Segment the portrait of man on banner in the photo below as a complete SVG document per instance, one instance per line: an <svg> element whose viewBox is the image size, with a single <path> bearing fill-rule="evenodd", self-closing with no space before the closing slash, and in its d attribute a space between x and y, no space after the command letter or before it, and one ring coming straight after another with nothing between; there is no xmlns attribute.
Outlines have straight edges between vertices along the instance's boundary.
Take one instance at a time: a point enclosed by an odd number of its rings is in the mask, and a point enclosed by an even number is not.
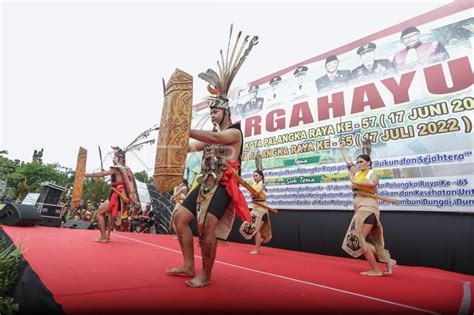
<svg viewBox="0 0 474 315"><path fill-rule="evenodd" d="M352 76L356 79L362 80L371 77L386 75L393 73L396 71L394 67L391 62L387 59L375 59L375 51L377 47L375 43L370 42L362 45L358 48L357 53L362 61L362 65L352 70Z"/></svg>
<svg viewBox="0 0 474 315"><path fill-rule="evenodd" d="M242 110L242 115L246 115L251 112L257 112L262 110L263 109L264 99L263 97L258 97L258 95L259 85L252 85L249 90L250 99L245 103Z"/></svg>
<svg viewBox="0 0 474 315"><path fill-rule="evenodd" d="M449 54L443 44L437 41L424 42L420 41L422 36L417 27L409 27L402 31L400 38L401 43L405 46L405 48L396 53L393 59L393 65L400 70L408 67L412 67L424 64L433 63L446 60L450 58Z"/></svg>
<svg viewBox="0 0 474 315"><path fill-rule="evenodd" d="M277 76L272 77L268 83L269 87L266 88L265 99L265 108L271 108L279 106L284 106L284 105L288 98L286 87L283 83L283 78L279 75L275 75Z"/></svg>
<svg viewBox="0 0 474 315"><path fill-rule="evenodd" d="M307 90L306 89L305 83L307 75L307 73L309 69L308 67L303 65L304 66L299 66L293 71L294 80L296 87L293 88L293 92L291 95L292 99L299 99L303 97L307 97L309 94Z"/></svg>
<svg viewBox="0 0 474 315"><path fill-rule="evenodd" d="M319 93L321 93L333 89L344 86L352 79L352 75L350 70L339 70L339 60L337 56L333 55L327 58L325 62L325 66L326 74L316 80L316 85Z"/></svg>

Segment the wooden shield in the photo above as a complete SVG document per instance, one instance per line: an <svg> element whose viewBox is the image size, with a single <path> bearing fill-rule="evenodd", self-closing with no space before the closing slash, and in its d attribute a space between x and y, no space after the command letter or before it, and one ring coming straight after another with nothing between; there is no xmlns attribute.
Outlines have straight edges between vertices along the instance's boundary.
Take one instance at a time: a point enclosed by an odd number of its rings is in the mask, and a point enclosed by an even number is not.
<svg viewBox="0 0 474 315"><path fill-rule="evenodd" d="M158 137L153 180L154 184L161 193L167 192L182 182L184 173L188 148L191 124L192 112L192 96L193 80L192 76L178 69L176 69L165 88L165 94Z"/></svg>
<svg viewBox="0 0 474 315"><path fill-rule="evenodd" d="M87 150L81 147L80 146L78 154L73 188L71 205L71 209L79 208L80 201L82 197L83 190L84 184L84 176L86 167L87 155Z"/></svg>

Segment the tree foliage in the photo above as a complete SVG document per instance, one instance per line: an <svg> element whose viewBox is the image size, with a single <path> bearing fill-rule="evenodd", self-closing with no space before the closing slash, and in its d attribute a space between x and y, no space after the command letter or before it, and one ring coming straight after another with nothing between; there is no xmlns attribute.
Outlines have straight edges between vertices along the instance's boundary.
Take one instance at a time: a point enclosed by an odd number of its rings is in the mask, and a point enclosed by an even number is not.
<svg viewBox="0 0 474 315"><path fill-rule="evenodd" d="M110 184L103 180L90 179L86 179L84 185L83 195L82 199L86 201L91 205L95 207L99 206L101 202L107 199L110 193Z"/></svg>
<svg viewBox="0 0 474 315"><path fill-rule="evenodd" d="M140 172L134 173L135 179L138 181L148 184L152 184L153 180L153 178L152 177L147 175L146 171L142 171Z"/></svg>
<svg viewBox="0 0 474 315"><path fill-rule="evenodd" d="M13 200L22 199L30 192L41 192L41 182L53 182L61 186L66 186L71 182L67 173L61 171L61 166L58 164L44 164L42 161L43 149L39 150L40 151L35 150L32 161L28 163L22 162L18 160L11 160L3 156L0 156L0 177L7 182L9 188L7 192L8 197Z"/></svg>
<svg viewBox="0 0 474 315"><path fill-rule="evenodd" d="M68 189L72 188L74 179L74 173L70 168L64 167L58 164L44 164L43 159L44 149L39 150L34 150L31 162L25 162L18 160L11 160L6 157L0 152L0 179L6 181L9 188L6 195L12 200L21 200L30 192L42 192L41 182L53 182ZM91 203L92 206L98 206L104 200L108 198L110 191L110 184L103 180L89 179L85 179L82 199ZM148 184L152 183L152 177L147 175L146 171L142 171L134 174L137 180Z"/></svg>
<svg viewBox="0 0 474 315"><path fill-rule="evenodd" d="M40 163L44 162L42 160L44 151L43 147L41 150L34 150L34 151L32 159L34 161L39 161Z"/></svg>

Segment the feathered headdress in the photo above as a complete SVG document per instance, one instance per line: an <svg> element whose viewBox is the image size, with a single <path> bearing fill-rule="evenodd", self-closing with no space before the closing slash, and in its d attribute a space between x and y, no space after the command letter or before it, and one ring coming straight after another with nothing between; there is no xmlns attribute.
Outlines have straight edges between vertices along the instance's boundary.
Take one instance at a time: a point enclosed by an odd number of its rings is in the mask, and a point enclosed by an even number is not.
<svg viewBox="0 0 474 315"><path fill-rule="evenodd" d="M263 159L261 154L259 150L257 150L257 152L255 156L255 162L257 171L258 170L263 171Z"/></svg>
<svg viewBox="0 0 474 315"><path fill-rule="evenodd" d="M254 36L250 39L249 35L246 36L241 43L242 32L240 30L233 46L231 50L231 44L233 28L233 24L231 24L229 38L225 60L222 48L220 51L220 61L217 61L218 73L212 69L209 69L205 72L198 74L198 77L209 83L207 87L208 91L212 95L207 98L212 101L210 108L217 108L228 109L229 107L227 95L231 84L236 75L246 58L249 54L254 45L258 45L258 36Z"/></svg>
<svg viewBox="0 0 474 315"><path fill-rule="evenodd" d="M152 144L156 141L154 140L156 139L146 140L149 136L151 132L159 129L159 127L157 126L153 126L140 134L124 149L122 149L118 146L114 146L110 147L114 150L114 154L120 158L125 159L125 157L126 153L132 151L136 150L140 150L143 146L145 144Z"/></svg>
<svg viewBox="0 0 474 315"><path fill-rule="evenodd" d="M114 155L120 158L125 160L125 154L124 150L123 150L118 146L111 146L111 147L114 151Z"/></svg>
<svg viewBox="0 0 474 315"><path fill-rule="evenodd" d="M369 156L371 155L372 144L370 139L366 139L368 140L364 140L362 144L362 150L363 154L365 154Z"/></svg>

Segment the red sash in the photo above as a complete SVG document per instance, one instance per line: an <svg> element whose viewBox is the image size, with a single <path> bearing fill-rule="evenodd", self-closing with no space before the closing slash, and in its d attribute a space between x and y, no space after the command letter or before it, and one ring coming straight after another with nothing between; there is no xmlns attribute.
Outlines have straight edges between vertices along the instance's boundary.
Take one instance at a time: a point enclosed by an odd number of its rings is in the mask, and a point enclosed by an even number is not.
<svg viewBox="0 0 474 315"><path fill-rule="evenodd" d="M223 174L221 178L220 183L226 187L226 191L230 196L232 200L233 206L235 210L237 215L244 221L251 222L252 218L251 217L249 208L245 198L239 187L237 179L233 175L235 169L238 169L240 165L239 161L232 162L227 159L227 170Z"/></svg>

